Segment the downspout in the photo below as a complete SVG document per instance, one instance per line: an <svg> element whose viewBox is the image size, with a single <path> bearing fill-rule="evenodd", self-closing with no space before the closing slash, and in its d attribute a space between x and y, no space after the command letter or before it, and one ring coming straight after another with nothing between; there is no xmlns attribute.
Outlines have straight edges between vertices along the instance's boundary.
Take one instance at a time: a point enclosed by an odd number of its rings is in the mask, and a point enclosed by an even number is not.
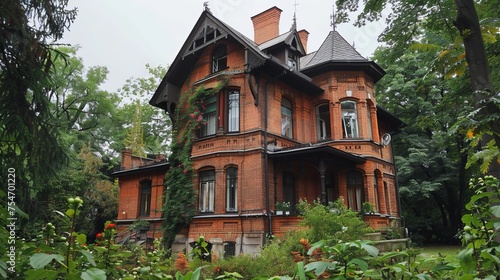
<svg viewBox="0 0 500 280"><path fill-rule="evenodd" d="M396 166L394 151L394 147L392 142L390 143L391 149L391 155L394 168L395 184L396 193L397 199L397 206L400 218L402 223L401 226L404 227L404 218L402 214L401 206L401 202L399 189L398 174ZM400 132L398 131L391 133L391 136L396 134Z"/></svg>
<svg viewBox="0 0 500 280"><path fill-rule="evenodd" d="M272 236L273 231L272 230L272 216L270 213L270 192L268 166L267 136L268 124L268 87L269 83L273 82L281 77L286 74L286 70L283 70L280 74L266 81L264 89L264 99L265 97L264 104L264 161L265 182L266 198L266 214L268 217L268 221L269 225L268 226L269 230L268 234Z"/></svg>

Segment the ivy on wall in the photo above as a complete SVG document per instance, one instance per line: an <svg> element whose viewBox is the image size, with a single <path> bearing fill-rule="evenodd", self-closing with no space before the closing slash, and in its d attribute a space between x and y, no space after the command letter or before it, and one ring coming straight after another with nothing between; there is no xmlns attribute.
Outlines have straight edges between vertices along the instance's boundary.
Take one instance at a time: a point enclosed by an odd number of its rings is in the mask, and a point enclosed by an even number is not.
<svg viewBox="0 0 500 280"><path fill-rule="evenodd" d="M182 228L188 225L198 210L195 208L197 196L193 186L193 179L194 175L191 159L192 146L196 137L196 133L205 122L203 115L205 108L206 101L211 97L215 96L219 92L227 85L229 78L223 76L215 88L206 89L202 86L197 88L193 87L187 92L181 94L175 115L175 121L173 124L173 138L170 149L171 153L169 156L170 168L166 174L165 183L165 203L162 208L164 219L163 226L164 232L163 236L165 248L171 248L176 236Z"/></svg>

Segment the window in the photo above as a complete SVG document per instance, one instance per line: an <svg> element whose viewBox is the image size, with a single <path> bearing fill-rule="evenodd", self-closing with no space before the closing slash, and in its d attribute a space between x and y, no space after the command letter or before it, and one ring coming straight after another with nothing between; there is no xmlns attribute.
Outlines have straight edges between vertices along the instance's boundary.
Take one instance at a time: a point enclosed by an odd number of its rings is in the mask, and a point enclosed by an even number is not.
<svg viewBox="0 0 500 280"><path fill-rule="evenodd" d="M351 171L347 173L347 184L348 200L349 208L355 211L361 211L361 207L363 200L363 182L361 173L357 171Z"/></svg>
<svg viewBox="0 0 500 280"><path fill-rule="evenodd" d="M239 91L235 90L233 90L228 92L227 97L227 131L230 132L238 132L239 130Z"/></svg>
<svg viewBox="0 0 500 280"><path fill-rule="evenodd" d="M367 118L368 134L368 138L371 139L373 138L372 133L372 128L371 115L371 111L370 106L371 105L367 104Z"/></svg>
<svg viewBox="0 0 500 280"><path fill-rule="evenodd" d="M204 123L202 125L200 129L200 137L211 135L214 135L216 131L217 114L216 109L217 106L216 97L214 96L208 99L206 103L206 107L205 111L203 115L203 119Z"/></svg>
<svg viewBox="0 0 500 280"><path fill-rule="evenodd" d="M140 207L139 212L140 216L149 216L150 214L151 200L151 181L149 180L145 180L140 183Z"/></svg>
<svg viewBox="0 0 500 280"><path fill-rule="evenodd" d="M235 167L231 167L226 170L226 211L230 212L234 212L237 211L237 173L238 169Z"/></svg>
<svg viewBox="0 0 500 280"><path fill-rule="evenodd" d="M355 138L359 137L358 132L357 114L356 109L356 103L353 101L345 101L341 103L342 117L342 124L344 138Z"/></svg>
<svg viewBox="0 0 500 280"><path fill-rule="evenodd" d="M389 214L390 214L389 196L389 192L388 187L386 182L383 182L384 187L384 191L386 207L386 213Z"/></svg>
<svg viewBox="0 0 500 280"><path fill-rule="evenodd" d="M293 126L292 119L292 110L291 103L288 99L283 98L281 102L281 123L282 135L291 138L293 137L292 124Z"/></svg>
<svg viewBox="0 0 500 280"><path fill-rule="evenodd" d="M223 70L227 68L227 49L225 45L218 45L220 46L216 47L213 53L212 60L212 73L214 73Z"/></svg>
<svg viewBox="0 0 500 280"><path fill-rule="evenodd" d="M295 209L295 200L296 202L295 195L295 178L293 173L288 171L283 171L282 176L283 174L283 201L285 202L289 202L291 207L291 209L292 213Z"/></svg>
<svg viewBox="0 0 500 280"><path fill-rule="evenodd" d="M214 206L215 172L212 170L208 171L204 171L199 173L200 183L200 212L214 212Z"/></svg>
<svg viewBox="0 0 500 280"><path fill-rule="evenodd" d="M331 139L331 126L330 117L329 104L322 104L316 107L317 125L317 134L319 140Z"/></svg>
<svg viewBox="0 0 500 280"><path fill-rule="evenodd" d="M289 52L288 51L288 55L287 64L288 66L290 71L296 71L297 69L297 60L296 56Z"/></svg>
<svg viewBox="0 0 500 280"><path fill-rule="evenodd" d="M223 243L224 247L224 258L232 257L236 255L235 253L236 251L236 243L234 242L228 241Z"/></svg>
<svg viewBox="0 0 500 280"><path fill-rule="evenodd" d="M380 212L380 208L379 193L379 188L378 184L379 176L381 176L376 173L375 172L374 179L374 193L375 207L375 211Z"/></svg>

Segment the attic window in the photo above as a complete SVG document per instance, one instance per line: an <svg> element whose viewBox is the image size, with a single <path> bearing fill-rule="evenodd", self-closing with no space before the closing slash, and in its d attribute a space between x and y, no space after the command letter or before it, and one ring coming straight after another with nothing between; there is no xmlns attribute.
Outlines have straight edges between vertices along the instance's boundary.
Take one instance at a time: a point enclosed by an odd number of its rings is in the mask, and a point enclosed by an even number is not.
<svg viewBox="0 0 500 280"><path fill-rule="evenodd" d="M287 64L290 71L296 71L298 67L297 66L297 58L293 53L289 52L288 53Z"/></svg>
<svg viewBox="0 0 500 280"><path fill-rule="evenodd" d="M221 36L221 32L217 29L207 26L200 31L198 35L191 44L188 51L192 51L198 48L207 43L214 41L217 37Z"/></svg>
<svg viewBox="0 0 500 280"><path fill-rule="evenodd" d="M212 58L212 73L214 73L223 70L227 68L227 49L225 45L220 45L214 50Z"/></svg>
<svg viewBox="0 0 500 280"><path fill-rule="evenodd" d="M291 43L291 46L295 48L295 49L299 48L297 46L297 42L295 38L294 38Z"/></svg>

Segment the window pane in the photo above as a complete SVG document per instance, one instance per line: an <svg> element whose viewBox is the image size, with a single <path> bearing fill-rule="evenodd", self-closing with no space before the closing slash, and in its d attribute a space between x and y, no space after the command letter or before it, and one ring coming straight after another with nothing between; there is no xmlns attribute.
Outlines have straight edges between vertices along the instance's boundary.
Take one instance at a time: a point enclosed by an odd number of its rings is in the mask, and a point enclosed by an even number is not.
<svg viewBox="0 0 500 280"><path fill-rule="evenodd" d="M331 127L330 116L329 105L327 104L322 104L317 107L317 123L318 139L320 140L331 139Z"/></svg>
<svg viewBox="0 0 500 280"><path fill-rule="evenodd" d="M348 202L349 206L352 210L357 211L361 211L361 207L363 199L363 182L361 173L357 171L352 171L347 174L346 182L347 180Z"/></svg>
<svg viewBox="0 0 500 280"><path fill-rule="evenodd" d="M283 171L282 175L283 185L283 201L285 202L289 202L291 207L290 206L290 211L294 212L295 210L296 204L295 183L295 177L293 173L288 171Z"/></svg>
<svg viewBox="0 0 500 280"><path fill-rule="evenodd" d="M200 212L214 212L214 199L215 177L215 171L205 171L200 173Z"/></svg>
<svg viewBox="0 0 500 280"><path fill-rule="evenodd" d="M344 138L354 138L358 137L358 125L357 120L356 103L352 101L346 101L341 103L342 115L342 119Z"/></svg>
<svg viewBox="0 0 500 280"><path fill-rule="evenodd" d="M367 122L368 130L368 137L369 139L373 139L372 133L372 129L371 114L370 106L368 104L367 107L367 116L368 124Z"/></svg>
<svg viewBox="0 0 500 280"><path fill-rule="evenodd" d="M231 132L238 132L239 130L239 92L237 91L233 91L228 94L228 131Z"/></svg>
<svg viewBox="0 0 500 280"><path fill-rule="evenodd" d="M216 130L217 117L216 116L217 112L216 111L216 98L215 96L208 98L206 105L205 114L204 112L203 117L204 125L203 123L200 129L200 136L206 136L215 134Z"/></svg>
<svg viewBox="0 0 500 280"><path fill-rule="evenodd" d="M237 168L228 168L226 171L226 197L227 195L226 204L226 211L237 211Z"/></svg>
<svg viewBox="0 0 500 280"><path fill-rule="evenodd" d="M216 72L225 69L227 66L227 50L225 45L221 45L216 48L216 49L213 54L212 63L212 72Z"/></svg>
<svg viewBox="0 0 500 280"><path fill-rule="evenodd" d="M281 106L281 123L282 135L291 138L293 137L293 133L292 129L293 127L292 116L292 112L291 105L290 101L286 99L282 99Z"/></svg>
<svg viewBox="0 0 500 280"><path fill-rule="evenodd" d="M140 216L148 216L150 215L151 199L151 181L143 181L145 182L141 182L140 199Z"/></svg>

